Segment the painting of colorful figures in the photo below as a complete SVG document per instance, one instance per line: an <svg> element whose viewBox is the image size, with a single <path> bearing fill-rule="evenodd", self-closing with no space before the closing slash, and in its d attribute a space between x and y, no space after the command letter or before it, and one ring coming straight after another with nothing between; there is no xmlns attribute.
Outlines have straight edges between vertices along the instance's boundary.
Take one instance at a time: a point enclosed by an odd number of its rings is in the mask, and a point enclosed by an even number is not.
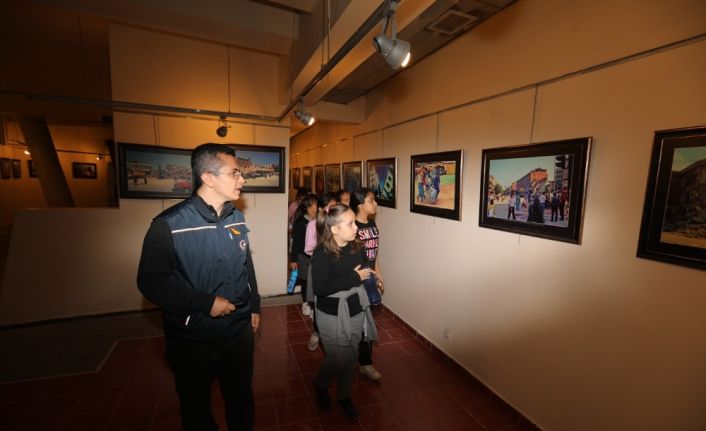
<svg viewBox="0 0 706 431"><path fill-rule="evenodd" d="M243 192L260 193L284 193L285 183L282 173L287 171L283 170L284 160L284 147L256 146L248 145L232 144L230 145L235 151L238 164L245 182L242 189Z"/></svg>
<svg viewBox="0 0 706 431"><path fill-rule="evenodd" d="M377 203L381 206L396 208L396 158L385 158L383 159L368 160L366 163L367 167L367 174L368 188L374 192Z"/></svg>
<svg viewBox="0 0 706 431"><path fill-rule="evenodd" d="M571 242L578 242L581 222L580 217L583 204L583 191L587 165L587 158L590 141L589 137L576 140L554 142L515 147L500 148L483 151L483 160L482 195L480 222L480 226Z"/></svg>
<svg viewBox="0 0 706 431"><path fill-rule="evenodd" d="M411 171L410 210L413 212L445 218L460 220L460 204L463 150L444 152L411 156Z"/></svg>
<svg viewBox="0 0 706 431"><path fill-rule="evenodd" d="M340 164L330 164L325 166L325 193L334 193L338 192L341 188L341 168Z"/></svg>
<svg viewBox="0 0 706 431"><path fill-rule="evenodd" d="M645 199L637 256L706 270L706 127L662 131L656 132Z"/></svg>
<svg viewBox="0 0 706 431"><path fill-rule="evenodd" d="M119 155L120 198L146 198L150 199L185 198L190 196L193 189L190 159L192 150L121 143L118 143Z"/></svg>

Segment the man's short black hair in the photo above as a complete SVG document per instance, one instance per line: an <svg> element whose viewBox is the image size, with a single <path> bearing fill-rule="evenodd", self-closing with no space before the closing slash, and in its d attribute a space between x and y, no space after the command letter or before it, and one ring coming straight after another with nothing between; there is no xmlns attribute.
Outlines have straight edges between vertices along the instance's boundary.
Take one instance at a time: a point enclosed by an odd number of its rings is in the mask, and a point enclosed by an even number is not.
<svg viewBox="0 0 706 431"><path fill-rule="evenodd" d="M195 148L191 156L191 163L194 187L193 187L194 193L201 185L201 174L208 172L218 173L223 163L218 154L225 154L235 157L235 152L233 148L224 144L210 143L206 143Z"/></svg>

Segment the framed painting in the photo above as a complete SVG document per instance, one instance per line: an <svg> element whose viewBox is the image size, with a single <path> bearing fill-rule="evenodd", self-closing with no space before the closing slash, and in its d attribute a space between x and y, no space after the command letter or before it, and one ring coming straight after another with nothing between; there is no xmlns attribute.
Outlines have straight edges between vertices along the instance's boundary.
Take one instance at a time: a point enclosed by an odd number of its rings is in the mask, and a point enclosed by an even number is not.
<svg viewBox="0 0 706 431"><path fill-rule="evenodd" d="M519 146L488 149L482 151L481 199L479 212L479 225L483 227L578 244L581 238L582 219L591 143L591 137L580 138Z"/></svg>
<svg viewBox="0 0 706 431"><path fill-rule="evenodd" d="M12 176L12 170L11 159L2 157L1 159L0 157L0 178L5 179L10 179Z"/></svg>
<svg viewBox="0 0 706 431"><path fill-rule="evenodd" d="M706 127L702 126L694 128L656 131L653 145L637 252L638 257L650 259L706 270L706 180Z"/></svg>
<svg viewBox="0 0 706 431"><path fill-rule="evenodd" d="M397 161L395 157L379 159L367 160L366 164L367 170L367 187L374 192L377 203L381 206L392 208L396 208L396 183Z"/></svg>
<svg viewBox="0 0 706 431"><path fill-rule="evenodd" d="M324 193L325 180L324 177L324 165L314 165L314 189L311 191L315 194L319 194Z"/></svg>
<svg viewBox="0 0 706 431"><path fill-rule="evenodd" d="M191 163L191 156L192 150L163 147L139 145L127 143L118 143L118 157L120 198L173 199L180 199L190 197L193 189Z"/></svg>
<svg viewBox="0 0 706 431"><path fill-rule="evenodd" d="M80 179L97 179L97 165L94 163L72 162L72 174L73 178Z"/></svg>
<svg viewBox="0 0 706 431"><path fill-rule="evenodd" d="M342 188L347 191L351 192L359 189L363 187L362 176L363 168L363 164L361 160L356 162L346 162L342 164Z"/></svg>
<svg viewBox="0 0 706 431"><path fill-rule="evenodd" d="M341 164L326 164L325 167L325 177L324 192L333 194L338 192L341 188Z"/></svg>
<svg viewBox="0 0 706 431"><path fill-rule="evenodd" d="M296 167L298 168L291 168L291 180L292 188L297 189L301 186L301 168Z"/></svg>
<svg viewBox="0 0 706 431"><path fill-rule="evenodd" d="M12 159L11 161L12 173L12 177L16 179L20 179L22 175L21 162L19 159Z"/></svg>
<svg viewBox="0 0 706 431"><path fill-rule="evenodd" d="M417 213L456 220L460 220L460 203L463 166L463 150L451 151L418 155L411 156L410 188L410 211Z"/></svg>
<svg viewBox="0 0 706 431"><path fill-rule="evenodd" d="M235 150L237 161L245 181L242 191L252 193L284 193L285 189L285 180L282 172L287 173L284 169L284 147L256 146L251 145L229 144L229 146Z"/></svg>
<svg viewBox="0 0 706 431"><path fill-rule="evenodd" d="M27 164L29 176L31 178L37 178L38 176L33 160L29 159L31 160L27 160Z"/></svg>
<svg viewBox="0 0 706 431"><path fill-rule="evenodd" d="M312 178L313 174L311 165L307 167L303 167L302 170L302 187L308 189L306 190L312 191L312 184L313 186Z"/></svg>

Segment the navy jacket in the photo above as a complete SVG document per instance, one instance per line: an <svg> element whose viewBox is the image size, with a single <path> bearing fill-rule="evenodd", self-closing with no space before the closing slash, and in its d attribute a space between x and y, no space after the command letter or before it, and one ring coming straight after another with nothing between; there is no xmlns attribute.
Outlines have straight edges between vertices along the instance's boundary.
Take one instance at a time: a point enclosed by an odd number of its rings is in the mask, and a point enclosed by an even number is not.
<svg viewBox="0 0 706 431"><path fill-rule="evenodd" d="M138 272L137 283L140 290L146 298L160 307L163 311L165 335L195 340L222 340L236 336L250 323L252 313L260 313L260 298L249 248L248 229L242 213L229 202L225 204L220 216L198 196L194 196L166 210L154 219L145 237ZM214 318L210 317L210 311L216 296L223 296L236 306L236 311L227 316Z"/></svg>

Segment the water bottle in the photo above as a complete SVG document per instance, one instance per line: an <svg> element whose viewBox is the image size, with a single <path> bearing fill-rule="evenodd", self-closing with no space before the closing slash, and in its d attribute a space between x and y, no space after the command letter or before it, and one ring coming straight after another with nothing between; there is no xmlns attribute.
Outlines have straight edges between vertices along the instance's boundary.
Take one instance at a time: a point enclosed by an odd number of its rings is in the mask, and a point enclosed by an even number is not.
<svg viewBox="0 0 706 431"><path fill-rule="evenodd" d="M287 287L287 293L291 295L294 291L296 283L298 276L298 268L293 268L290 272Z"/></svg>
<svg viewBox="0 0 706 431"><path fill-rule="evenodd" d="M379 290L377 284L377 279L372 273L371 276L365 280L363 283L367 293L369 301L371 305L377 305L381 303L382 298Z"/></svg>

